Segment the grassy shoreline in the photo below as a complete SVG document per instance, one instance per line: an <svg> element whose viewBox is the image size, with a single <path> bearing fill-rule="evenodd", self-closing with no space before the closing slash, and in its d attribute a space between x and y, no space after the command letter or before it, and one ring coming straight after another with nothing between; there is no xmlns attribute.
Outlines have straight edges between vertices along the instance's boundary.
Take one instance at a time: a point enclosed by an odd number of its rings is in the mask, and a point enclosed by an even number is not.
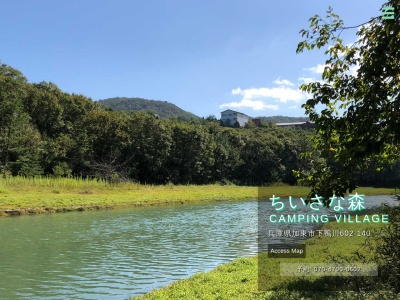
<svg viewBox="0 0 400 300"><path fill-rule="evenodd" d="M195 274L187 279L177 281L160 289L152 291L142 296L134 297L130 300L135 300L202 299L247 299L264 300L269 299L273 300L284 299L356 299L354 292L341 292L337 294L318 291L319 286L327 277L299 277L295 276L283 277L279 276L279 263L322 263L331 262L332 257L344 256L350 258L352 262L358 261L357 257L352 254L359 249L362 253L370 257L371 253L361 249L366 237L362 236L346 237L315 237L305 240L307 254L306 258L296 259L270 258L264 253L248 258L240 258L228 263L219 266L209 272ZM353 224L349 229L349 224L340 224L333 222L323 226L322 229L336 230L372 230L376 229L383 225L369 224ZM260 266L259 262L261 258L264 266L268 265L269 272L267 278L266 288L263 292L258 290L258 271ZM304 291L305 286L308 290Z"/></svg>
<svg viewBox="0 0 400 300"><path fill-rule="evenodd" d="M93 210L156 205L182 204L217 201L235 201L258 198L258 187L251 187L228 185L165 185L161 186L149 185L142 185L130 182L112 185L104 181L89 179L55 178L33 178L12 177L8 178L0 178L0 216L46 213ZM284 198L289 196L298 197L305 197L309 191L308 187L278 185L265 188L267 192ZM394 189L384 188L358 188L356 192L368 195L383 195L392 193Z"/></svg>

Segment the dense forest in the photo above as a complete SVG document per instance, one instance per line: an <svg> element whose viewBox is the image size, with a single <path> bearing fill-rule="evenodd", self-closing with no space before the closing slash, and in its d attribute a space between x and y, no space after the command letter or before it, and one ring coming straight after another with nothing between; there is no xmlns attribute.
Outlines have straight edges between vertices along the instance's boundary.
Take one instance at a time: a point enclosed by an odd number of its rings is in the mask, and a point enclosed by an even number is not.
<svg viewBox="0 0 400 300"><path fill-rule="evenodd" d="M173 104L166 101L151 100L140 98L133 98L118 97L114 98L110 98L102 100L99 100L99 103L117 111L141 111L155 114L162 118L174 118L188 120L194 119L198 119L199 117L189 112L183 110L177 106Z"/></svg>
<svg viewBox="0 0 400 300"><path fill-rule="evenodd" d="M306 170L311 168L311 158L303 158L300 153L313 150L308 138L314 131L291 128L279 128L270 122L257 127L251 122L243 128L221 127L217 119L211 117L187 121L168 118L164 119L145 112L137 112L113 111L82 95L64 93L53 83L28 83L27 79L17 70L3 64L0 68L0 175L7 176L15 175L30 176L42 175L49 176L88 176L107 179L113 181L128 179L144 183L161 184L169 183L180 184L205 184L212 183L250 185L264 185L279 181L291 184L296 184L296 178L292 170ZM359 175L360 183L388 185L400 179L399 164L387 166L377 173L375 166L371 163L371 170ZM316 156L312 159L321 159Z"/></svg>

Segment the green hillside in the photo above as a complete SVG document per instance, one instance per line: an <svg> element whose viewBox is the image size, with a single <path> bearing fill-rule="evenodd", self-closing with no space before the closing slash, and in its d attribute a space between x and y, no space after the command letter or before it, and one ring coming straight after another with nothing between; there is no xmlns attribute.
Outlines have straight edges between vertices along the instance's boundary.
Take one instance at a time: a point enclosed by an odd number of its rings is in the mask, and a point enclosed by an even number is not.
<svg viewBox="0 0 400 300"><path fill-rule="evenodd" d="M99 103L108 107L116 111L139 111L148 112L156 114L162 118L167 118L172 117L177 118L192 119L196 119L200 117L184 110L173 104L166 101L151 100L140 98L135 98L117 97L115 98L110 98L102 100L99 100Z"/></svg>

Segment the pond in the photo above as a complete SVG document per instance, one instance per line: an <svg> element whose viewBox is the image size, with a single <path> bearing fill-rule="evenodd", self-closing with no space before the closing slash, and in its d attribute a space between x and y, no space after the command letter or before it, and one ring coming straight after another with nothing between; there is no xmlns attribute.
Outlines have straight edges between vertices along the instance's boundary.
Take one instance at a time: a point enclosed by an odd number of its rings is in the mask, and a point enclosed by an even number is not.
<svg viewBox="0 0 400 300"><path fill-rule="evenodd" d="M239 257L250 256L257 254L257 200L240 202L219 202L200 204L165 206L90 212L11 217L0 218L0 299L123 299L142 294L197 273L211 270L217 266ZM370 196L368 200L369 205L390 199L390 196Z"/></svg>

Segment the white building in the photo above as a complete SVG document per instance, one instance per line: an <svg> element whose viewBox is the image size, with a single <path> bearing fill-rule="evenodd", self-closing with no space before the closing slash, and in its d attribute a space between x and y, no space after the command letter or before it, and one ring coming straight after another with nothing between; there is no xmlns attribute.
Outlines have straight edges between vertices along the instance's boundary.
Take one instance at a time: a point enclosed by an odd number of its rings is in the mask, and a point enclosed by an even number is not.
<svg viewBox="0 0 400 300"><path fill-rule="evenodd" d="M243 126L249 121L250 117L245 114L236 111L230 110L226 110L222 112L221 113L221 119L224 124L232 126L234 125L237 120L239 124L241 125L239 126Z"/></svg>

